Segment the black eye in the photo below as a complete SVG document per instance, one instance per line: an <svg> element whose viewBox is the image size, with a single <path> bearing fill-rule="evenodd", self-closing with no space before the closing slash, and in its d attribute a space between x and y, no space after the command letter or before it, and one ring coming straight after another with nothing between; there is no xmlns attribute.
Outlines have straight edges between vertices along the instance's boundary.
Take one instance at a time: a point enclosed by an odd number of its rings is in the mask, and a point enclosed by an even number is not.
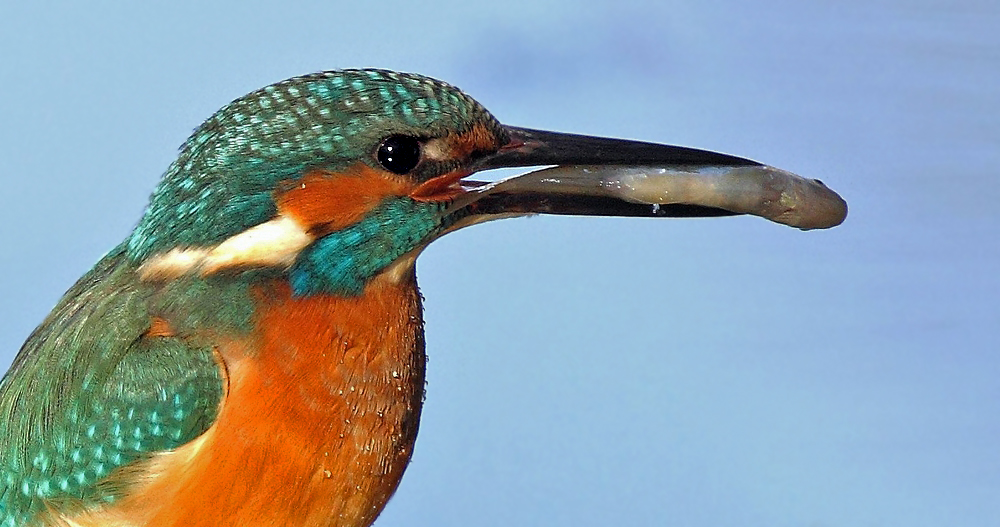
<svg viewBox="0 0 1000 527"><path fill-rule="evenodd" d="M402 135L395 135L387 138L379 145L376 155L379 164L387 170L393 173L402 175L408 173L419 163L421 156L421 144L415 137Z"/></svg>

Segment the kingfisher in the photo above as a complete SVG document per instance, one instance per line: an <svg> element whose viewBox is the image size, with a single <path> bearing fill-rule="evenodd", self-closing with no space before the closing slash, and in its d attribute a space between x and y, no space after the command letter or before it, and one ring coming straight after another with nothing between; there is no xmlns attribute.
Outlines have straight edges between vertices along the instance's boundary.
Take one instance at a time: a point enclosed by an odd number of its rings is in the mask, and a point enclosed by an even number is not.
<svg viewBox="0 0 1000 527"><path fill-rule="evenodd" d="M398 486L413 451L424 396L425 358L421 295L416 284L415 259L430 242L449 232L484 221L539 213L626 216L713 216L752 213L802 228L828 227L843 220L844 203L824 186L744 158L692 148L551 132L502 125L488 110L454 86L421 75L371 69L321 72L289 79L248 94L223 107L195 130L164 174L135 230L72 286L23 345L0 384L0 527L370 526ZM476 181L470 175L496 167L556 166L499 182ZM775 194L774 181L808 190Z"/></svg>

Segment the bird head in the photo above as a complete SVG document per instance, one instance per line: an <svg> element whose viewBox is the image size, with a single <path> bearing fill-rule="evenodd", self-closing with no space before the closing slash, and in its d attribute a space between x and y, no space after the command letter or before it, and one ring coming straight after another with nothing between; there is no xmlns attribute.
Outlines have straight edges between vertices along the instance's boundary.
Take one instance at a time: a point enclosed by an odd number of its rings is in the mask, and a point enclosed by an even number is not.
<svg viewBox="0 0 1000 527"><path fill-rule="evenodd" d="M763 166L750 160L713 152L663 145L545 132L501 125L483 106L453 86L424 76L379 70L343 70L292 78L251 93L226 105L193 132L159 184L144 215L127 242L127 252L146 280L160 280L191 273L203 275L271 269L287 273L296 294L359 294L371 278L398 265L404 269L429 242L447 232L489 219L541 212L618 215L716 215L743 212L695 204L676 204L671 210L594 190L604 185L590 176L565 178L563 186L544 184L537 178L527 185L492 186L468 179L476 171L502 167L548 165L622 166L652 165L729 171Z"/></svg>

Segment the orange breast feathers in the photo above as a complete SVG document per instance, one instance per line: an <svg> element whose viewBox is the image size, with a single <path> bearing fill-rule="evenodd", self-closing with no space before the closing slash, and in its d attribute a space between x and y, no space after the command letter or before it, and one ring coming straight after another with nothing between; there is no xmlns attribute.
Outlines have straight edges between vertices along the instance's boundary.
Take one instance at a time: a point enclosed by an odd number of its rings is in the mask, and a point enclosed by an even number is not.
<svg viewBox="0 0 1000 527"><path fill-rule="evenodd" d="M287 283L275 282L258 288L257 332L249 339L220 346L219 353L227 370L228 390L216 422L203 436L175 451L155 457L144 470L147 482L129 497L99 514L76 519L80 525L147 525L151 527L213 527L219 524L249 526L367 526L374 520L396 488L411 455L423 398L425 361L420 300L411 269L409 279L399 283L380 276L371 282L361 296L345 298L330 296L293 297Z"/></svg>

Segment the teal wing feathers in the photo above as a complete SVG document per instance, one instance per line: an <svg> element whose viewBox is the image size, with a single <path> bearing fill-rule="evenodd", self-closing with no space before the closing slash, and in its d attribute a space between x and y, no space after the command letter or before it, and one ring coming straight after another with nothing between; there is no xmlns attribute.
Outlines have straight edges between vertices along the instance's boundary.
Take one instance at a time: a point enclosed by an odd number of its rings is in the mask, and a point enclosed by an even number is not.
<svg viewBox="0 0 1000 527"><path fill-rule="evenodd" d="M150 325L150 290L135 280L135 268L118 248L103 259L67 293L42 325L28 338L0 385L0 527L24 526L45 509L66 510L114 501L127 491L122 478L110 477L115 470L146 459L153 453L173 449L201 435L214 421L223 390L222 374L209 346L192 345L177 337L146 335Z"/></svg>

